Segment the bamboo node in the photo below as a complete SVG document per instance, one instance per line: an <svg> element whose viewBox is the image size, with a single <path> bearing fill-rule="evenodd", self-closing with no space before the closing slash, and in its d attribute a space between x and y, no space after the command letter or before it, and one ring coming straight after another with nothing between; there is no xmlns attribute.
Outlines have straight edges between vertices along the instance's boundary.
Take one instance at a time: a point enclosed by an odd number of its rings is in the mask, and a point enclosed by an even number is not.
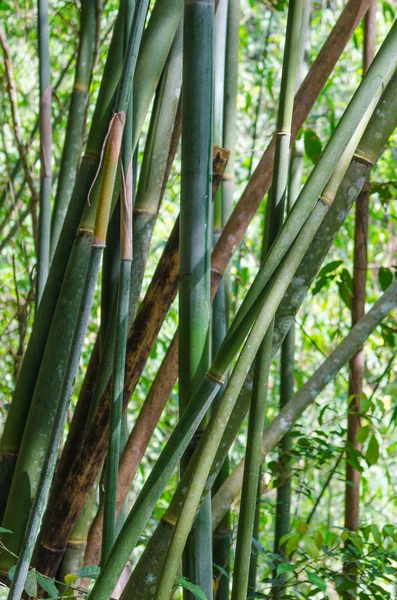
<svg viewBox="0 0 397 600"><path fill-rule="evenodd" d="M320 196L319 200L324 204L328 206L332 206L333 201L324 196Z"/></svg>
<svg viewBox="0 0 397 600"><path fill-rule="evenodd" d="M95 248L105 248L106 246L106 244L102 237L95 236L93 238L91 246Z"/></svg>
<svg viewBox="0 0 397 600"><path fill-rule="evenodd" d="M161 520L172 528L175 528L177 522L177 518L175 516L171 515L168 516L166 513L162 516Z"/></svg>
<svg viewBox="0 0 397 600"><path fill-rule="evenodd" d="M354 152L353 157L359 160L359 161L369 165L370 167L374 166L375 162L376 162L374 158L370 156L366 153L361 150L357 149L355 153Z"/></svg>
<svg viewBox="0 0 397 600"><path fill-rule="evenodd" d="M207 371L206 376L211 379L220 385L224 385L225 381L218 376L214 374L210 371Z"/></svg>
<svg viewBox="0 0 397 600"><path fill-rule="evenodd" d="M280 137L284 136L288 136L291 137L291 133L292 132L288 131L281 130L276 132L276 136L280 136Z"/></svg>

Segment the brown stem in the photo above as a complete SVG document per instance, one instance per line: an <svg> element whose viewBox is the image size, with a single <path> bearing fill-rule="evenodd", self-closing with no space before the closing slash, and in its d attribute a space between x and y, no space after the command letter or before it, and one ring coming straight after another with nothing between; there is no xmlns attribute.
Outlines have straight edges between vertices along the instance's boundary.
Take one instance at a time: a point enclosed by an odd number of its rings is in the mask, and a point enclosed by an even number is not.
<svg viewBox="0 0 397 600"><path fill-rule="evenodd" d="M353 271L352 318L352 327L365 315L367 261L368 222L369 214L369 181L367 181L357 200L355 218L355 229ZM360 415L361 411L361 401L365 364L364 349L360 348L350 361L349 385L348 392L350 400L348 409L347 428L348 455L350 448L359 454L362 448L357 438L361 423ZM345 528L351 531L357 531L359 527L360 489L360 472L346 461L345 510ZM375 56L376 34L376 6L377 0L371 0L370 6L365 16L364 27L363 69L365 74ZM354 565L347 560L344 564L344 572L355 580L356 578Z"/></svg>

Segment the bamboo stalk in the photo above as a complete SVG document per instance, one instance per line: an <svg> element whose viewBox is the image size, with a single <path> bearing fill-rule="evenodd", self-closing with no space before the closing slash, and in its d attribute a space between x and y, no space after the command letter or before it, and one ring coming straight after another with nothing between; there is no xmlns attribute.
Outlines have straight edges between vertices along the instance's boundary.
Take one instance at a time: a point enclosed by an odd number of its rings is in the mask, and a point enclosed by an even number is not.
<svg viewBox="0 0 397 600"><path fill-rule="evenodd" d="M214 144L223 145L224 133L224 103L226 94L225 83L227 58L226 54L229 4L227 0L220 0L217 7L215 19L214 50L214 115L213 132ZM218 600L227 599L229 595L229 578L219 571L218 566L222 567L227 573L229 569L229 559L231 542L230 515L227 515L220 525L219 530L213 533L212 540L213 555L212 576L215 581L213 594ZM212 307L211 348L212 357L216 354L226 333L229 320L227 312L228 305L226 295L225 281L222 281L214 298ZM224 189L223 184L218 190L214 200L213 215L213 246L215 246L220 234L225 218L224 210L225 206L223 198ZM220 475L224 479L228 472L228 461L226 460ZM206 510L210 520L210 496L208 494ZM207 526L211 532L211 521ZM235 118L235 110L230 118Z"/></svg>
<svg viewBox="0 0 397 600"><path fill-rule="evenodd" d="M254 383L248 428L245 469L243 485L244 490L241 503L236 546L235 569L232 592L232 600L245 600L247 593L251 555L252 538L257 504L257 492L260 473L260 449L264 424L267 392L267 382L271 361L271 351L273 327L271 324L259 349L255 367ZM290 154L290 142L294 94L299 66L298 64L300 40L303 18L304 0L292 0L289 5L278 115L277 120L276 146L272 185L267 205L263 254L265 259L281 227L284 213Z"/></svg>
<svg viewBox="0 0 397 600"><path fill-rule="evenodd" d="M280 546L280 539L289 532L290 522L291 492L292 492L291 479L290 458L289 454L292 446L292 438L287 434L280 443L279 458L286 479L277 489L274 547L274 552L280 556L281 560L285 560L285 546ZM280 376L280 409L292 398L294 391L294 366L295 328L293 323L286 336L281 349ZM303 158L303 140L296 140L293 146L290 160L288 190L288 211L290 212L298 197L302 186ZM309 25L311 8L311 0L306 0L305 5L300 42L298 64L297 84L300 85L308 69L305 63L305 50L307 50ZM275 597L283 594L279 585L274 585L272 592ZM285 579L285 575L277 576L277 571L273 578L280 579L282 584Z"/></svg>
<svg viewBox="0 0 397 600"><path fill-rule="evenodd" d="M133 189L132 159L130 155L132 143L132 99L128 108L127 123L127 133L123 138L122 175L120 222L120 262L116 314L116 326L111 400L110 407L108 447L106 470L106 480L104 504L104 522L102 548L102 560L104 564L113 545L115 537L116 515L116 497L119 460L121 448L122 401L123 397L125 356L128 325L130 286L132 255L132 223Z"/></svg>
<svg viewBox="0 0 397 600"><path fill-rule="evenodd" d="M212 140L213 80L213 37L215 4L213 0L184 0L182 115L182 144L181 181L179 287L179 412L182 416L209 366L210 358L210 254L212 234L211 219ZM199 515L187 544L182 566L183 574L202 589L208 600L212 600L212 550L210 504L209 497ZM197 440L192 440L181 462L181 475L185 467ZM206 423L202 423L194 436L198 440ZM184 600L194 600L191 592L184 590ZM219 203L215 195L215 212Z"/></svg>
<svg viewBox="0 0 397 600"><path fill-rule="evenodd" d="M74 84L71 98L68 121L62 155L60 170L51 223L51 240L50 259L53 257L75 181L79 159L81 154L87 105L89 96L89 89L94 62L96 39L96 31L99 25L98 20L97 0L87 0L82 5L79 39L78 54L77 58Z"/></svg>
<svg viewBox="0 0 397 600"><path fill-rule="evenodd" d="M40 103L39 114L41 169L39 208L38 251L38 258L36 292L36 303L39 304L48 274L50 259L50 234L51 202L52 168L51 164L52 156L52 134L51 111L52 90L50 80L49 26L48 17L48 0L38 0L38 34L39 46L38 50L39 60L39 71Z"/></svg>
<svg viewBox="0 0 397 600"><path fill-rule="evenodd" d="M353 265L352 320L353 327L365 313L367 263L367 250L369 207L369 181L367 181L357 201L356 208ZM361 425L361 399L364 375L364 351L362 347L350 361L348 394L349 400L347 422L347 439L348 445L347 456L349 456L349 447L360 453L361 445L357 440L357 435ZM351 465L347 459L346 464L345 506L345 526L347 530L357 531L359 527L360 481L360 472ZM366 73L375 55L376 39L376 17L377 1L373 0L365 16L364 23L363 73ZM345 557L344 571L354 582L356 579L356 566ZM349 544L347 541L346 546L347 553L349 556ZM355 596L355 587L352 588L351 595Z"/></svg>

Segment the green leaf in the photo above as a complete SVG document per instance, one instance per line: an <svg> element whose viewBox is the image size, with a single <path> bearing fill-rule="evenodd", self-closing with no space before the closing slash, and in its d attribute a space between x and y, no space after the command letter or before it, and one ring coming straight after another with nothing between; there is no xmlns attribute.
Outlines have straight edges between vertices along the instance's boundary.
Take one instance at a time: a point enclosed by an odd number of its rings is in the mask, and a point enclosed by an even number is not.
<svg viewBox="0 0 397 600"><path fill-rule="evenodd" d="M375 542L378 546L383 547L383 540L381 534L379 530L375 524L371 524L371 526L370 527L372 536Z"/></svg>
<svg viewBox="0 0 397 600"><path fill-rule="evenodd" d="M314 573L308 571L307 575L310 582L319 589L324 592L326 591L326 583L323 578L322 578Z"/></svg>
<svg viewBox="0 0 397 600"><path fill-rule="evenodd" d="M265 551L263 547L260 543L256 538L252 537L252 543L254 547L262 553L265 554Z"/></svg>
<svg viewBox="0 0 397 600"><path fill-rule="evenodd" d="M390 286L393 280L393 275L389 268L384 267L380 267L378 274L378 278L381 289L384 291Z"/></svg>
<svg viewBox="0 0 397 600"><path fill-rule="evenodd" d="M0 533L12 533L12 531L8 529L1 527L0 528Z"/></svg>
<svg viewBox="0 0 397 600"><path fill-rule="evenodd" d="M16 568L16 565L15 565L10 568L8 573L8 577L10 581L13 581L14 576Z"/></svg>
<svg viewBox="0 0 397 600"><path fill-rule="evenodd" d="M323 276L328 275L335 272L339 267L339 266L343 264L343 260L336 260L328 263L320 270L319 275L319 276Z"/></svg>
<svg viewBox="0 0 397 600"><path fill-rule="evenodd" d="M277 566L277 575L279 575L283 574L287 572L293 572L295 567L294 566L294 565L287 563L282 563Z"/></svg>
<svg viewBox="0 0 397 600"><path fill-rule="evenodd" d="M50 579L44 576L37 572L36 574L37 580L37 582L40 586L49 596L49 598L58 598L59 594L53 579Z"/></svg>
<svg viewBox="0 0 397 600"><path fill-rule="evenodd" d="M189 591L199 600L208 600L202 589L197 585L190 582L187 578L182 576L178 576L176 579L179 585L185 589Z"/></svg>
<svg viewBox="0 0 397 600"><path fill-rule="evenodd" d="M378 462L379 458L379 444L375 436L373 435L372 435L369 442L366 454L365 453L365 458L369 466L375 465Z"/></svg>
<svg viewBox="0 0 397 600"><path fill-rule="evenodd" d="M304 130L304 144L305 152L308 157L313 163L317 162L321 154L322 150L322 145L320 140L316 133L311 129L309 128Z"/></svg>
<svg viewBox="0 0 397 600"><path fill-rule="evenodd" d="M299 534L294 534L296 535L291 536L287 542L286 547L286 552L288 556L297 548L301 537Z"/></svg>
<svg viewBox="0 0 397 600"><path fill-rule="evenodd" d="M92 566L86 566L81 568L77 573L78 577L83 578L97 579L100 573L100 567L94 565Z"/></svg>
<svg viewBox="0 0 397 600"><path fill-rule="evenodd" d="M230 574L222 567L214 563L214 567L219 570L222 575L228 579L230 579Z"/></svg>
<svg viewBox="0 0 397 600"><path fill-rule="evenodd" d="M26 592L29 596L37 597L37 590L38 592L37 584L36 571L37 570L33 569L28 572L25 583L24 588Z"/></svg>
<svg viewBox="0 0 397 600"><path fill-rule="evenodd" d="M369 425L365 425L365 426L360 427L356 437L358 443L359 442L361 444L365 442L367 439L370 432L370 427Z"/></svg>
<svg viewBox="0 0 397 600"><path fill-rule="evenodd" d="M79 578L77 574L66 574L64 577L64 581L67 586L69 586L76 582L77 579Z"/></svg>
<svg viewBox="0 0 397 600"><path fill-rule="evenodd" d="M306 552L310 558L314 560L318 559L319 555L319 550L313 538L309 536L304 536L303 540Z"/></svg>

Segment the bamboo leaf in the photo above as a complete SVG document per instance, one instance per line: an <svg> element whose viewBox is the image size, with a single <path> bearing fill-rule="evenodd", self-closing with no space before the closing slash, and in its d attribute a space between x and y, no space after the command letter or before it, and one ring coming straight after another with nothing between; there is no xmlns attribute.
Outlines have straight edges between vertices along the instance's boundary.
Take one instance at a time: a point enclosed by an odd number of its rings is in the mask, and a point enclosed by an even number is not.
<svg viewBox="0 0 397 600"><path fill-rule="evenodd" d="M64 581L67 586L69 586L73 584L78 578L78 575L76 574L66 574L64 577Z"/></svg>
<svg viewBox="0 0 397 600"><path fill-rule="evenodd" d="M180 576L178 578L177 576L177 581L180 586L189 591L199 600L208 600L206 596L200 587L196 585L189 581L186 577Z"/></svg>

